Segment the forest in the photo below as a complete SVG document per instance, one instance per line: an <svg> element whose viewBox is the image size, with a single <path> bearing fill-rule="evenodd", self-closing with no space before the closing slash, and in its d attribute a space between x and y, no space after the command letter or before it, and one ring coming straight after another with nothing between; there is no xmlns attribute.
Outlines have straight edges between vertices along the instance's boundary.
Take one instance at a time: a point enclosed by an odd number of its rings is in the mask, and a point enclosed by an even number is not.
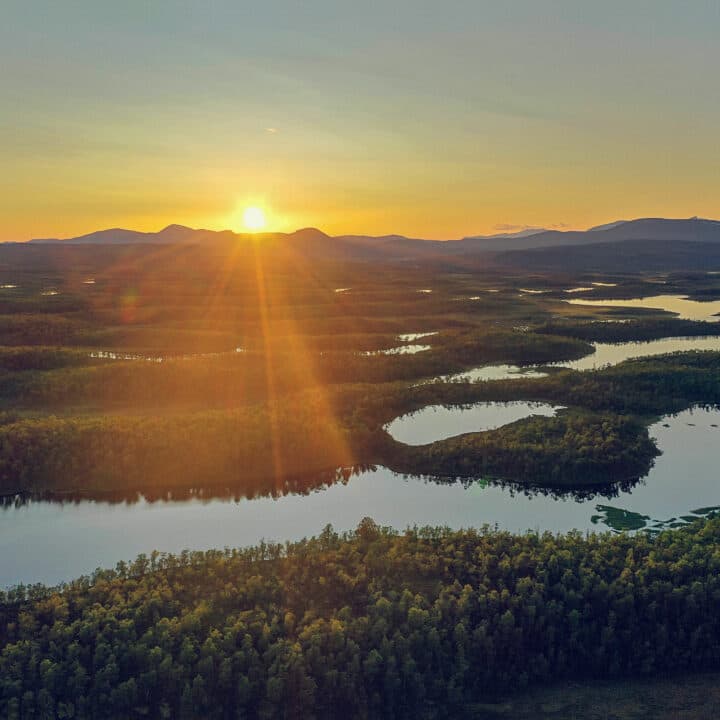
<svg viewBox="0 0 720 720"><path fill-rule="evenodd" d="M154 553L55 588L20 587L3 594L0 604L0 713L11 720L30 718L295 718L300 719L485 717L479 709L530 684L571 679L626 678L720 668L720 519L715 518L651 538L644 535L514 534L489 530L413 529L400 534L365 518L354 533L340 535L328 527L314 539L292 544L167 555Z"/></svg>
<svg viewBox="0 0 720 720"><path fill-rule="evenodd" d="M615 366L580 372L556 365L593 354L593 343L718 335L718 325L680 319L665 313L570 305L571 288L593 284L599 297L627 297L654 287L655 277L511 273L508 269L318 263L311 268L280 262L271 265L178 249L117 247L0 249L0 506L20 510L38 500L123 502L303 495L346 482L363 469L379 466L436 483L495 483L523 492L563 497L611 497L646 475L660 455L648 428L662 415L720 402L720 352L689 352L627 361ZM561 681L629 680L720 669L719 602L720 522L710 509L678 530L611 535L510 534L494 529L413 528L401 533L365 519L352 534L326 529L309 541L169 555L153 552L54 587L18 585L0 591L0 716L11 718L388 718L497 717L509 694ZM396 441L386 428L395 418L433 406L464 407L477 402L539 401L563 408L553 417L530 417L486 432L472 432L416 447ZM720 277L679 274L664 279L669 290L708 298L720 293ZM493 364L539 369L542 375L472 382L450 376ZM633 528L631 514L615 526ZM600 504L597 513L621 512Z"/></svg>
<svg viewBox="0 0 720 720"><path fill-rule="evenodd" d="M644 476L657 452L646 430L650 419L699 404L720 402L720 353L684 353L626 363L596 372L557 371L544 378L489 382L429 382L409 386L405 383L317 385L287 393L273 402L249 402L233 408L198 409L150 414L146 412L28 414L16 408L0 415L0 490L8 496L20 492L77 491L98 494L127 490L151 490L221 485L245 492L270 494L292 477L329 472L344 466L381 464L401 472L444 477L490 477L533 485L568 488L607 485ZM467 435L413 448L393 440L384 427L392 418L432 405L465 405L474 402L522 400L548 401L568 407L556 418L529 418L492 431ZM231 393L232 384L218 386L218 401ZM205 388L196 378L193 387ZM133 370L135 364L119 363ZM164 365L140 366L165 369Z"/></svg>
<svg viewBox="0 0 720 720"><path fill-rule="evenodd" d="M635 275L599 280L549 275L530 277L490 268L481 273L438 267L316 263L309 273L283 261L268 266L186 248L75 247L17 248L7 245L0 254L0 332L0 493L78 493L103 497L118 493L175 491L212 486L230 488L246 496L278 493L278 488L311 482L346 466L382 464L399 471L436 477L487 477L530 485L569 489L631 481L645 475L657 452L645 428L657 416L718 399L720 359L710 352L702 361L690 355L625 363L617 367L581 373L548 368L547 377L473 383L444 381L451 374L494 363L530 366L580 358L594 352L591 343L716 334L720 324L683 320L667 315L621 310L623 322L607 322L619 311L568 306L566 288L581 282L602 297L623 297L652 287L652 279ZM511 400L549 401L567 407L557 419L533 418L487 433L472 434L418 448L395 442L384 429L394 418L428 406ZM677 274L665 280L667 287L705 297L720 292L717 276ZM414 341L427 349L397 355ZM525 286L539 288L543 295L518 292Z"/></svg>

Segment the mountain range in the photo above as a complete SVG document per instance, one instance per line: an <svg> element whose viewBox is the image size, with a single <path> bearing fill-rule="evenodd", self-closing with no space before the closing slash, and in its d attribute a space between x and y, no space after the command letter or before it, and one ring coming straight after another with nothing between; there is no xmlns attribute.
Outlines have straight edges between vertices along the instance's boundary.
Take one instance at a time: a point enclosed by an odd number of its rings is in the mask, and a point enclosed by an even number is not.
<svg viewBox="0 0 720 720"><path fill-rule="evenodd" d="M100 231L69 239L34 239L31 244L95 245L162 244L204 245L208 248L253 241L269 250L286 248L306 256L331 259L408 261L419 260L457 260L478 257L505 265L532 265L545 268L585 267L606 269L629 262L635 266L644 259L654 268L662 267L666 260L669 267L695 267L720 254L720 221L697 218L682 219L642 218L629 221L618 221L581 231L564 231L531 228L515 233L465 237L457 240L425 240L397 235L378 236L346 235L332 237L315 228L306 228L290 233L239 234L228 230L214 231L171 225L158 232L141 232L118 228Z"/></svg>

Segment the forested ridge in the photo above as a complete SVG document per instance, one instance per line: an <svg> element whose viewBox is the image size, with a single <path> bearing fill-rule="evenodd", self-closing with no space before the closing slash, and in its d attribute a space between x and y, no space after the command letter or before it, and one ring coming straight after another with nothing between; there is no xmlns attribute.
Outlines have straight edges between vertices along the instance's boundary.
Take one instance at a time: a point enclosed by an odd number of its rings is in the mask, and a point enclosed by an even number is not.
<svg viewBox="0 0 720 720"><path fill-rule="evenodd" d="M481 475L528 484L570 488L636 479L647 473L657 452L647 432L647 422L661 415L680 411L694 405L720 403L720 352L674 354L635 361L595 372L558 371L547 377L490 382L373 383L297 388L272 402L258 402L226 408L162 413L133 412L35 415L14 411L0 414L0 494L23 492L84 491L91 493L230 485L246 494L274 494L292 477L328 472L342 466L382 464L401 472L440 476L476 477ZM432 405L462 405L477 401L540 400L568 407L556 418L529 418L492 431L465 435L414 448L397 442L383 428L394 417Z"/></svg>
<svg viewBox="0 0 720 720"><path fill-rule="evenodd" d="M720 334L720 324L674 318L636 319L627 319L622 322L592 321L553 320L540 324L534 331L538 333L551 335L571 337L589 342L613 343L634 341L640 342L672 337L706 337Z"/></svg>
<svg viewBox="0 0 720 720"><path fill-rule="evenodd" d="M192 406L208 408L236 406L268 400L269 384L277 392L285 393L312 386L403 381L461 371L479 364L503 361L527 364L576 359L591 352L592 346L576 339L503 330L482 331L454 330L432 338L433 346L425 352L406 355L367 354L370 342L377 349L403 345L395 336L377 335L306 339L293 337L273 341L260 349L183 357L157 355L140 356L135 360L103 360L81 350L52 347L0 347L0 403L29 409L46 408L151 408ZM297 357L312 354L304 364L297 364Z"/></svg>
<svg viewBox="0 0 720 720"><path fill-rule="evenodd" d="M355 533L339 536L329 528L315 539L292 544L166 556L155 553L53 590L37 586L5 592L0 603L0 709L6 718L317 718L421 718L464 717L474 706L525 686L549 680L620 677L720 667L720 519L714 518L683 529L649 536L516 535L495 531L410 530L400 535L364 519Z"/></svg>

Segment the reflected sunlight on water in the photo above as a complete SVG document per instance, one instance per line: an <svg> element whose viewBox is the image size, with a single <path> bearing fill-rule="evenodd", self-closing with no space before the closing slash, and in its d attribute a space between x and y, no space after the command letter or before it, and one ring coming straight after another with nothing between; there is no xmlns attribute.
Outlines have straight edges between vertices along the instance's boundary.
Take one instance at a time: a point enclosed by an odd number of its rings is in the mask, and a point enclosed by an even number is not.
<svg viewBox="0 0 720 720"><path fill-rule="evenodd" d="M716 322L720 319L717 315L720 311L720 301L701 302L689 299L685 296L664 295L621 300L602 300L570 299L564 301L572 304L593 307L610 307L648 309L661 310L676 314L680 319Z"/></svg>

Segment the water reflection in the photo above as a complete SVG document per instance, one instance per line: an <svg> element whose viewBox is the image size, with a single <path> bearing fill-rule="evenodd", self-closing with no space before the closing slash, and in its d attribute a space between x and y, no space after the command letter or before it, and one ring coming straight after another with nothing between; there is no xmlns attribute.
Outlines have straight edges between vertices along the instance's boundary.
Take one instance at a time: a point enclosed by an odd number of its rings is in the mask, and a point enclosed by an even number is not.
<svg viewBox="0 0 720 720"><path fill-rule="evenodd" d="M523 367L515 365L502 364L500 365L489 365L480 367L450 375L438 377L435 381L452 382L465 382L505 380L547 377L547 373L538 370L532 366L527 366Z"/></svg>
<svg viewBox="0 0 720 720"><path fill-rule="evenodd" d="M664 520L652 519L650 516L608 505L597 505L598 514L591 517L592 523L605 525L616 532L635 531L642 530L651 533L657 533L663 530L681 527L702 518L707 518L720 512L720 505L693 510L687 514L669 518Z"/></svg>
<svg viewBox="0 0 720 720"><path fill-rule="evenodd" d="M394 355L413 354L431 349L431 345L417 344L410 344L386 349L369 351L365 351L359 354L370 356L377 355Z"/></svg>
<svg viewBox="0 0 720 720"><path fill-rule="evenodd" d="M99 351L91 351L89 357L96 359L123 360L124 361L134 361L163 362L164 357L160 356L154 356L122 352L97 350Z"/></svg>
<svg viewBox="0 0 720 720"><path fill-rule="evenodd" d="M446 376L438 376L427 382L464 382L510 380L546 377L547 373L538 368L545 367L554 367L565 368L579 371L594 370L618 364L627 360L664 355L676 352L707 351L720 351L720 336L698 336L664 338L648 341L632 341L617 343L593 343L594 352L579 359L571 361L559 361L540 366L520 366L504 364L484 366Z"/></svg>
<svg viewBox="0 0 720 720"><path fill-rule="evenodd" d="M254 544L263 539L274 541L294 540L317 533L329 522L339 530L353 529L365 515L399 529L415 525L445 525L456 528L495 525L513 532L540 531L656 530L684 523L718 509L720 498L716 469L720 460L720 410L694 409L661 420L650 429L663 453L644 480L601 489L593 488L567 492L480 479L459 482L449 478L403 477L382 467L347 469L317 477L281 482L269 496L261 496L261 490L209 489L121 495L99 501L64 495L63 502L24 498L6 498L0 518L0 586L37 581L53 583L126 560L153 549L168 552Z"/></svg>
<svg viewBox="0 0 720 720"><path fill-rule="evenodd" d="M202 487L170 488L165 487L137 489L130 488L98 493L90 493L78 491L56 492L52 491L28 494L22 493L0 496L0 511L7 511L40 503L50 502L57 505L73 506L90 502L98 506L120 504L128 505L195 501L206 502L220 500L237 502L262 498L278 499L288 495L306 495L339 484L347 484L352 477L377 470L373 465L357 465L330 469L323 472L282 478L269 488L265 481L254 483L244 482L242 488L231 485L211 485Z"/></svg>
<svg viewBox="0 0 720 720"><path fill-rule="evenodd" d="M699 301L691 300L685 296L669 295L659 295L650 297L621 300L589 300L582 298L564 300L571 304L594 307L633 308L642 309L661 310L675 314L681 319L714 322L720 320L718 316L720 312L720 301Z"/></svg>
<svg viewBox="0 0 720 720"><path fill-rule="evenodd" d="M572 369L580 371L591 370L618 364L629 359L657 356L677 352L702 351L720 351L720 336L703 336L699 337L685 337L665 338L649 341L635 341L619 343L593 343L595 352L577 360L571 361L560 361L549 365Z"/></svg>
<svg viewBox="0 0 720 720"><path fill-rule="evenodd" d="M649 429L663 453L647 477L630 492L620 495L620 502L609 505L597 505L591 521L594 525L618 531L629 530L642 530L653 532L681 526L720 510L720 488L717 484L715 469L720 459L720 409L698 407L672 416L666 416Z"/></svg>
<svg viewBox="0 0 720 720"><path fill-rule="evenodd" d="M89 357L96 359L101 359L125 361L141 361L161 363L166 360L189 360L217 358L247 352L244 347L238 346L234 350L213 352L158 355L153 355L111 350L94 350L89 353Z"/></svg>
<svg viewBox="0 0 720 720"><path fill-rule="evenodd" d="M470 301L478 301L484 299L481 295L474 295L470 296L463 296L455 298L456 300L461 301L469 300ZM479 290L479 292L488 293L499 293L500 291L499 289L487 288L483 288Z"/></svg>
<svg viewBox="0 0 720 720"><path fill-rule="evenodd" d="M533 416L554 416L560 408L544 403L519 401L509 402L483 402L464 407L434 405L426 407L416 412L401 416L389 423L386 429L395 440L410 445L422 445L467 433L491 430Z"/></svg>
<svg viewBox="0 0 720 720"><path fill-rule="evenodd" d="M398 335L398 339L402 342L410 342L419 340L425 338L438 335L440 331L433 331L429 332L406 333Z"/></svg>

